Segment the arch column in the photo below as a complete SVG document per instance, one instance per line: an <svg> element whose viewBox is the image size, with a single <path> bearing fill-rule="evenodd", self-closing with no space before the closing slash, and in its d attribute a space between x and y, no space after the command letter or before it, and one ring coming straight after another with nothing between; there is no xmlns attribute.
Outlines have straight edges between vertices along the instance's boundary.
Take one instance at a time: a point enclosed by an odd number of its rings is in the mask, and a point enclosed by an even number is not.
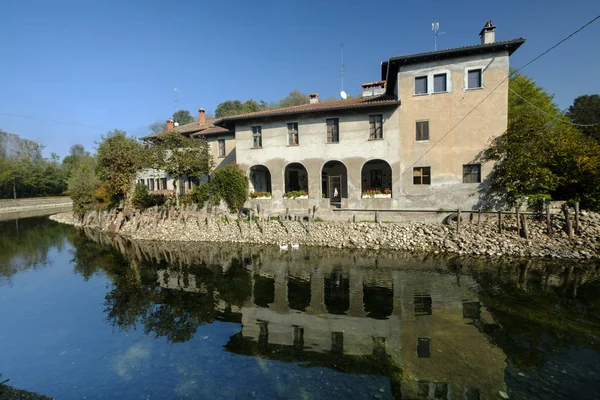
<svg viewBox="0 0 600 400"><path fill-rule="evenodd" d="M288 296L288 282L286 268L283 264L278 269L278 270L274 277L274 302L269 305L269 308L278 313L289 313Z"/></svg>
<svg viewBox="0 0 600 400"><path fill-rule="evenodd" d="M325 305L325 296L324 279L321 271L315 268L315 270L311 274L310 282L311 286L311 298L310 305L307 309L307 313L312 314L326 314L327 312Z"/></svg>
<svg viewBox="0 0 600 400"><path fill-rule="evenodd" d="M349 306L348 315L355 317L363 317L367 315L364 309L363 272L354 268L350 268L349 275L350 296L349 301L350 305Z"/></svg>

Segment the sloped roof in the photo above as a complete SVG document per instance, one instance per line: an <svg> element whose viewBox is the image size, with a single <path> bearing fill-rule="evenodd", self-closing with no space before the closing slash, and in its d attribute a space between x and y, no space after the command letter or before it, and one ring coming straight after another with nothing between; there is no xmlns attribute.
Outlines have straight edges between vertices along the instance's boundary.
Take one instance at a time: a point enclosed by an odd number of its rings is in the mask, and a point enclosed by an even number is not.
<svg viewBox="0 0 600 400"><path fill-rule="evenodd" d="M221 126L227 122L234 121L268 117L299 114L313 112L318 112L335 110L352 109L380 106L398 105L399 101L392 96L377 96L375 97L360 97L351 99L312 103L283 108L266 110L238 115L222 118L215 121L214 124Z"/></svg>
<svg viewBox="0 0 600 400"><path fill-rule="evenodd" d="M523 38L517 38L515 39L484 44L473 45L414 54L392 57L387 61L383 61L381 65L382 79L385 79L387 83L386 88L386 92L389 96L394 91L398 70L401 65L406 65L448 58L454 58L468 55L490 53L507 50L510 56L527 40Z"/></svg>
<svg viewBox="0 0 600 400"><path fill-rule="evenodd" d="M228 130L220 127L216 127L213 123L216 119L208 119L202 125L199 121L195 121L185 124L174 127L172 132L177 132L187 136L193 135L223 133L228 132ZM150 140L161 136L171 132L164 130L163 131L151 134L140 138L142 140ZM218 130L214 129L218 128Z"/></svg>

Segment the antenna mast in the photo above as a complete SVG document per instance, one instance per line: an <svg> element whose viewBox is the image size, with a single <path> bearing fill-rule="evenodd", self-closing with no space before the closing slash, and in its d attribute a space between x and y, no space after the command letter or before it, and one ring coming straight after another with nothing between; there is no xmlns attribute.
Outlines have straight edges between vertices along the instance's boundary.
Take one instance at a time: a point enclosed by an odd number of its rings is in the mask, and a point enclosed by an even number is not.
<svg viewBox="0 0 600 400"><path fill-rule="evenodd" d="M432 23L432 30L434 33L434 51L438 50L437 49L437 41L438 35L444 34L447 32L439 32L440 26L439 22L434 22L436 23Z"/></svg>
<svg viewBox="0 0 600 400"><path fill-rule="evenodd" d="M341 75L340 73L341 79L341 90L344 91L344 67L343 50L343 44L341 44Z"/></svg>
<svg viewBox="0 0 600 400"><path fill-rule="evenodd" d="M178 103L177 94L179 91L179 89L178 88L174 88L173 93L174 91L174 118L178 110ZM173 122L178 122L176 121L175 121Z"/></svg>

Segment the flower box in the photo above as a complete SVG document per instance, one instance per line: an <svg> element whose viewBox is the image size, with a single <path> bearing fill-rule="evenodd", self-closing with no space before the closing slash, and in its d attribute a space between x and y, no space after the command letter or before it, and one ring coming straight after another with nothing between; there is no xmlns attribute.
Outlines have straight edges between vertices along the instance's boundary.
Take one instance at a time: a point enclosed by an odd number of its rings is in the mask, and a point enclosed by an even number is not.
<svg viewBox="0 0 600 400"><path fill-rule="evenodd" d="M307 192L303 190L298 190L300 191L293 191L284 193L283 197L286 199L308 199L308 192Z"/></svg>
<svg viewBox="0 0 600 400"><path fill-rule="evenodd" d="M249 198L252 199L270 199L272 198L272 194L269 192L250 192L249 194Z"/></svg>
<svg viewBox="0 0 600 400"><path fill-rule="evenodd" d="M362 193L362 198L391 198L391 189L387 188L382 191L378 189L373 189L367 190Z"/></svg>

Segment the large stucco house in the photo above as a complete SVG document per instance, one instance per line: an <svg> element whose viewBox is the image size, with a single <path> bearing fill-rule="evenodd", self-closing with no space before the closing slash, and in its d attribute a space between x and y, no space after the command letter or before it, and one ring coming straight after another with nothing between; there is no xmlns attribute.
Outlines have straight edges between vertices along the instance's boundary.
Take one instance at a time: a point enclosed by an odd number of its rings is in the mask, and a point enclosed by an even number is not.
<svg viewBox="0 0 600 400"><path fill-rule="evenodd" d="M269 209L306 209L314 204L359 209L387 209L459 207L464 208L474 207L479 201L478 191L485 183L492 166L477 163L477 156L493 138L505 132L507 123L509 56L525 42L522 38L495 42L495 29L490 20L480 32L481 44L451 49L393 57L381 63L381 80L363 84L363 97L337 101L319 102L318 94L312 94L310 104L228 117L214 123L236 133L236 161L249 176L252 190L270 192ZM285 193L300 190L308 191L308 198L285 198Z"/></svg>
<svg viewBox="0 0 600 400"><path fill-rule="evenodd" d="M206 138L220 166L235 161L250 179L250 192L262 192L264 196L250 201L251 207L261 202L264 208L272 210L305 210L313 206L355 209L408 209L473 208L481 206L480 190L485 188L492 165L478 163L477 156L493 138L505 132L507 125L509 58L524 42L523 38L501 41L495 41L495 28L489 20L480 33L480 44L456 48L394 57L382 62L379 80L362 84L362 97L343 100L320 102L317 92L311 94L309 104L232 116L205 122L202 109L197 122L167 129ZM146 171L146 176L157 171ZM191 180L186 187L193 188Z"/></svg>

